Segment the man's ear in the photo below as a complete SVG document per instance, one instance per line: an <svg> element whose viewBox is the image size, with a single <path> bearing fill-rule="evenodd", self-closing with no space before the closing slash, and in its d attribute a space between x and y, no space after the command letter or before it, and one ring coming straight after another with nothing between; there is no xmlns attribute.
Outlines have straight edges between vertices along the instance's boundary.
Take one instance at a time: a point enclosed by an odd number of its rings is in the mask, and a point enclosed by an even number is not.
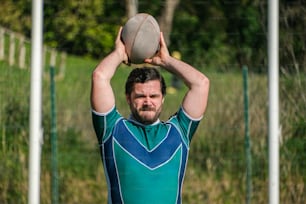
<svg viewBox="0 0 306 204"><path fill-rule="evenodd" d="M162 101L162 105L164 102L165 98L163 96Z"/></svg>

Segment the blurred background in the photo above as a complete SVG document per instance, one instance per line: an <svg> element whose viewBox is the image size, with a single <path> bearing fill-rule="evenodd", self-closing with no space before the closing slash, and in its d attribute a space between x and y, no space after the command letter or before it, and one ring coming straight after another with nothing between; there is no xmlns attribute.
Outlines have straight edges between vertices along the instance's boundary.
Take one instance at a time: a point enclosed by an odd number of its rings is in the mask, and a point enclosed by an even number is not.
<svg viewBox="0 0 306 204"><path fill-rule="evenodd" d="M186 172L183 190L183 203L193 204L210 203L268 203L268 121L267 12L267 1L257 0L192 0L188 1L174 0L44 0L43 36L44 44L43 99L43 136L41 170L41 203L54 203L52 188L52 142L57 144L58 195L56 200L60 203L106 203L107 195L106 183L96 138L92 128L89 98L92 71L100 60L114 48L114 42L120 26L124 25L128 18L139 12L149 13L157 19L163 32L170 51L174 56L190 63L210 78L211 84L208 109L191 144L188 167ZM29 119L31 32L31 24L32 0L1 0L0 23L0 178L0 203L27 203L29 147ZM280 146L280 203L304 203L306 199L305 181L306 177L306 34L306 2L301 0L280 0L279 38L280 78L280 123L281 127ZM181 81L161 69L168 86L162 119L165 120L176 111L186 90ZM122 65L112 81L117 100L116 104L123 115L127 116L130 113L125 101L123 83L132 68ZM56 117L56 141L52 141L52 121ZM245 92L248 96L248 104L245 103ZM249 126L249 136L245 135ZM51 98L55 99L55 108Z"/></svg>

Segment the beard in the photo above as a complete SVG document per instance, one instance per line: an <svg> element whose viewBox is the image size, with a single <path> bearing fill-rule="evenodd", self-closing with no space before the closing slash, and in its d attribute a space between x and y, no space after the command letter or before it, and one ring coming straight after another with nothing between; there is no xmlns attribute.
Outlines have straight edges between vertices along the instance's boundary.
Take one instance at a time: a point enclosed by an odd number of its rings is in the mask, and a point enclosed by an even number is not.
<svg viewBox="0 0 306 204"><path fill-rule="evenodd" d="M148 125L153 123L157 121L161 113L162 106L161 108L161 106L157 109L153 107L145 106L142 107L138 109L136 109L131 107L131 112L133 117L139 122L143 124Z"/></svg>

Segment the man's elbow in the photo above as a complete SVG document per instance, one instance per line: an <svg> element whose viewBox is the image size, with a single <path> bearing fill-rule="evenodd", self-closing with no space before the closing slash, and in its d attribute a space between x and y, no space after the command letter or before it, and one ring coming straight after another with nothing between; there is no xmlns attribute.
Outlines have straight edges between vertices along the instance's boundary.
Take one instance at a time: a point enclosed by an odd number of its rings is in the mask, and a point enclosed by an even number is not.
<svg viewBox="0 0 306 204"><path fill-rule="evenodd" d="M92 74L92 80L95 81L101 81L106 79L105 75L99 70L98 71L97 69L93 71Z"/></svg>
<svg viewBox="0 0 306 204"><path fill-rule="evenodd" d="M92 79L94 80L95 79L99 79L101 77L101 73L97 70L94 70L92 73Z"/></svg>
<svg viewBox="0 0 306 204"><path fill-rule="evenodd" d="M199 82L201 89L203 89L208 90L210 85L210 80L204 75L202 75L200 80L199 81L201 82Z"/></svg>

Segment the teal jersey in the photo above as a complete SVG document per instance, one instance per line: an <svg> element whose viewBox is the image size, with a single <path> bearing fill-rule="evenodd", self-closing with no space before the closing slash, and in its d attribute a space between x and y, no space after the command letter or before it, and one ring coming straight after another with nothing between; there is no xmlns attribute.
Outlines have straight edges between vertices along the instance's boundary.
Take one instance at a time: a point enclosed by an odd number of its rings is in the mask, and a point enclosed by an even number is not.
<svg viewBox="0 0 306 204"><path fill-rule="evenodd" d="M109 203L142 204L177 204L181 203L181 191L187 163L189 147L190 142L200 121L192 119L184 112L182 108L166 122L158 121L151 125L144 125L131 119L124 119L118 112L115 107L111 111L105 114L101 114L93 111L92 115L94 128L99 142L102 160L108 185Z"/></svg>

